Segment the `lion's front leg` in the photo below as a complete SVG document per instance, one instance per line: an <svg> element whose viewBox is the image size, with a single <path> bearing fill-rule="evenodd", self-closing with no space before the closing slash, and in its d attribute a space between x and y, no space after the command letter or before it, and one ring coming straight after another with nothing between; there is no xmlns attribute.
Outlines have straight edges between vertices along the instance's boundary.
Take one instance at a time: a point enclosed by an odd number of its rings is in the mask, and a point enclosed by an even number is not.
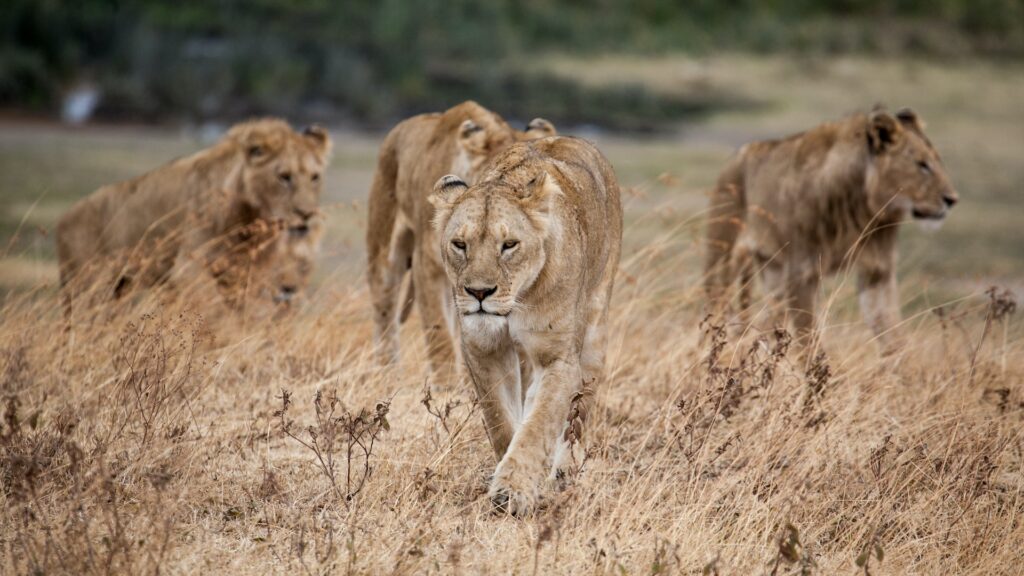
<svg viewBox="0 0 1024 576"><path fill-rule="evenodd" d="M858 281L859 303L862 315L864 319L881 343L884 351L891 352L899 348L899 341L894 332L895 327L899 324L900 320L898 289L895 275L890 267L881 270L862 269L859 274Z"/></svg>
<svg viewBox="0 0 1024 576"><path fill-rule="evenodd" d="M471 326L472 337L463 341L466 366L475 389L489 439L497 459L501 460L512 440L516 425L522 418L522 409L519 359L503 325L500 329L481 321L482 326Z"/></svg>
<svg viewBox="0 0 1024 576"><path fill-rule="evenodd" d="M873 242L867 243L857 262L857 286L861 313L865 321L879 340L885 353L896 352L901 347L896 329L901 319L896 271L895 234L890 232L875 238Z"/></svg>
<svg viewBox="0 0 1024 576"><path fill-rule="evenodd" d="M578 358L568 360L560 359L537 369L541 371L533 384L527 398L525 419L514 435L508 449L496 469L489 492L490 498L498 507L516 515L525 514L536 508L551 471L558 448L564 441L564 432L573 397L580 387L582 376Z"/></svg>

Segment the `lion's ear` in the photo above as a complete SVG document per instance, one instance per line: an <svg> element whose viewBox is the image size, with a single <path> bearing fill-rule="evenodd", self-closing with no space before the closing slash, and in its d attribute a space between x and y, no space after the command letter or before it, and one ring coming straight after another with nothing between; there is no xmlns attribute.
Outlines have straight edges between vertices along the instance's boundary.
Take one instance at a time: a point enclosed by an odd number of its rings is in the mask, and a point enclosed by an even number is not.
<svg viewBox="0 0 1024 576"><path fill-rule="evenodd" d="M269 160L279 143L272 131L266 128L263 122L251 122L234 126L228 133L228 137L242 150L247 163L254 165L262 164Z"/></svg>
<svg viewBox="0 0 1024 576"><path fill-rule="evenodd" d="M903 108L896 112L896 117L903 125L920 133L923 134L925 125L916 112L909 108Z"/></svg>
<svg viewBox="0 0 1024 576"><path fill-rule="evenodd" d="M428 197L428 201L436 207L449 206L455 202L461 194L468 189L468 185L457 175L449 174L441 178L436 182L431 195Z"/></svg>
<svg viewBox="0 0 1024 576"><path fill-rule="evenodd" d="M263 145L256 143L248 143L246 146L246 158L251 162L258 162L266 153L265 147Z"/></svg>
<svg viewBox="0 0 1024 576"><path fill-rule="evenodd" d="M450 174L441 178L436 182L432 192L428 197L430 204L434 206L435 212L434 225L439 229L442 227L444 222L451 213L453 205L464 192L468 190L468 186L460 177Z"/></svg>
<svg viewBox="0 0 1024 576"><path fill-rule="evenodd" d="M333 142L327 130L320 125L314 124L305 128L302 133L304 137L315 145L320 156L325 159L330 157L333 147Z"/></svg>
<svg viewBox="0 0 1024 576"><path fill-rule="evenodd" d="M876 154L882 153L888 150L893 145L898 142L901 135L901 127L896 118L884 111L875 111L869 116L868 125L868 141L870 150Z"/></svg>
<svg viewBox="0 0 1024 576"><path fill-rule="evenodd" d="M535 118L528 123L525 131L527 136L531 138L542 138L557 135L557 131L553 123L543 118Z"/></svg>
<svg viewBox="0 0 1024 576"><path fill-rule="evenodd" d="M269 142L258 133L254 133L243 143L246 160L250 165L259 165L263 164L271 158L271 146Z"/></svg>
<svg viewBox="0 0 1024 576"><path fill-rule="evenodd" d="M471 119L466 119L461 124L458 130L458 141L460 146L464 149L472 153L483 153L486 151L487 137L484 129Z"/></svg>

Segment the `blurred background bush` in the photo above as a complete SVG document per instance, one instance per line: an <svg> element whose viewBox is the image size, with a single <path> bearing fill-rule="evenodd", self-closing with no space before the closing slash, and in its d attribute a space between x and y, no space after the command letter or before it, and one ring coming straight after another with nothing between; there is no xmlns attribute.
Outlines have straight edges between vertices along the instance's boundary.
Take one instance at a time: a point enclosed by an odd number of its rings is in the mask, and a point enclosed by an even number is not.
<svg viewBox="0 0 1024 576"><path fill-rule="evenodd" d="M881 53L943 58L978 56L1013 59L1024 53L1024 3L1020 0L537 0L480 2L467 0L254 0L6 0L0 14L0 107L56 115L74 94L87 94L81 105L104 120L201 122L267 114L380 127L415 112L440 109L469 97L514 117L546 116L563 123L593 123L615 128L655 128L661 121L743 103L699 87L670 94L649 92L643 85L585 86L530 65L538 54L660 53L734 50L749 52Z"/></svg>

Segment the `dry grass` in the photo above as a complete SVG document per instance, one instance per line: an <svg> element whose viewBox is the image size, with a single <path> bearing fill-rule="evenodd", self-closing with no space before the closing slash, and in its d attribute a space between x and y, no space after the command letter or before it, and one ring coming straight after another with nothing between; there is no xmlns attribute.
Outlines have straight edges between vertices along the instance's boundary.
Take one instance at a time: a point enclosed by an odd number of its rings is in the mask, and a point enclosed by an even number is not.
<svg viewBox="0 0 1024 576"><path fill-rule="evenodd" d="M778 82L763 89L791 103L762 115L715 118L673 140L637 141L605 136L598 140L627 186L625 254L613 303L607 380L598 392L599 409L584 437L589 452L581 473L536 516L520 520L494 514L484 491L494 462L469 388L424 389L425 359L415 316L403 330L403 363L383 372L371 361L369 304L362 271L363 207L378 138L346 133L327 181L327 239L316 290L284 316L224 314L200 285L187 294L146 293L119 306L80 311L71 333L65 335L53 283L52 247L45 231L71 198L199 146L194 142L127 131L70 133L28 126L0 131L4 232L20 231L20 240L3 239L0 287L19 286L0 305L0 573L206 573L675 574L1014 574L1024 565L1024 332L1005 292L983 292L993 279L1013 285L1022 279L1015 191L1020 179L1019 108L1003 94L1020 81L985 68L926 72L925 113L966 198L944 230L928 238L908 229L901 272L906 350L883 359L857 316L848 280L840 278L824 319L826 355L802 362L782 332L734 334L734 328L701 322L698 272L703 194L737 137L799 128L809 117L842 115L851 96L790 72L784 63L725 61ZM985 113L955 96L983 80L988 87ZM877 86L895 81L899 68L887 64ZM757 83L735 72L737 87L760 91ZM717 66L715 78L729 79L733 68Z"/></svg>
<svg viewBox="0 0 1024 576"><path fill-rule="evenodd" d="M909 319L904 326L910 343L902 356L880 359L865 330L842 315L829 317L826 355L802 364L781 331L732 340L728 329L701 322L693 274L679 274L678 256L694 249L670 232L626 259L614 304L607 382L599 391L599 413L586 434L588 455L581 474L533 518L515 519L495 514L483 491L493 463L469 390L423 390L424 359L415 326L407 327L405 361L392 371L380 371L370 359L368 300L361 281L330 283L289 316L233 330L217 319L218 334L183 303L200 299L156 294L82 320L65 338L52 294L23 294L2 309L0 380L6 408L0 443L3 573L173 573L218 570L257 574L283 571L365 573L753 573L1012 573L1024 558L1024 444L1024 342L1012 320L1012 300L1002 293L976 297ZM627 233L646 224L640 217Z"/></svg>

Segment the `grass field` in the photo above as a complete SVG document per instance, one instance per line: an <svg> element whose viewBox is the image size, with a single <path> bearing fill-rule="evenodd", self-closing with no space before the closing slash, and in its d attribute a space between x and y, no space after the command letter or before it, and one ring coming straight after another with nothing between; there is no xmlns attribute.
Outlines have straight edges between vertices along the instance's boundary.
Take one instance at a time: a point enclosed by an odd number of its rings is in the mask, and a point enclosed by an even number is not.
<svg viewBox="0 0 1024 576"><path fill-rule="evenodd" d="M470 389L424 389L425 359L416 317L402 329L403 362L385 371L372 362L363 247L365 199L381 135L335 130L336 151L324 199L327 235L314 287L288 315L271 318L230 318L204 295L153 293L124 305L96 311L64 334L55 292L56 271L50 230L62 210L101 184L131 176L204 145L186 132L137 127L66 128L17 120L0 124L0 388L5 406L0 439L0 573L165 573L700 574L1019 574L1024 555L1024 341L1012 301L1024 294L1024 230L1021 226L1024 140L1024 69L1013 63L794 59L721 56L707 59L551 58L539 65L586 82L637 81L665 92L705 84L734 91L757 106L726 112L646 138L580 129L607 153L627 189L624 255L613 305L607 370L582 472L535 516L519 520L494 514L484 491L494 464ZM704 194L732 149L751 138L781 135L880 101L919 111L963 198L942 230L927 234L908 225L902 233L900 274L907 347L883 359L858 317L849 278L825 285L824 356L804 362L777 333L753 334L740 341L701 321L699 254Z"/></svg>

